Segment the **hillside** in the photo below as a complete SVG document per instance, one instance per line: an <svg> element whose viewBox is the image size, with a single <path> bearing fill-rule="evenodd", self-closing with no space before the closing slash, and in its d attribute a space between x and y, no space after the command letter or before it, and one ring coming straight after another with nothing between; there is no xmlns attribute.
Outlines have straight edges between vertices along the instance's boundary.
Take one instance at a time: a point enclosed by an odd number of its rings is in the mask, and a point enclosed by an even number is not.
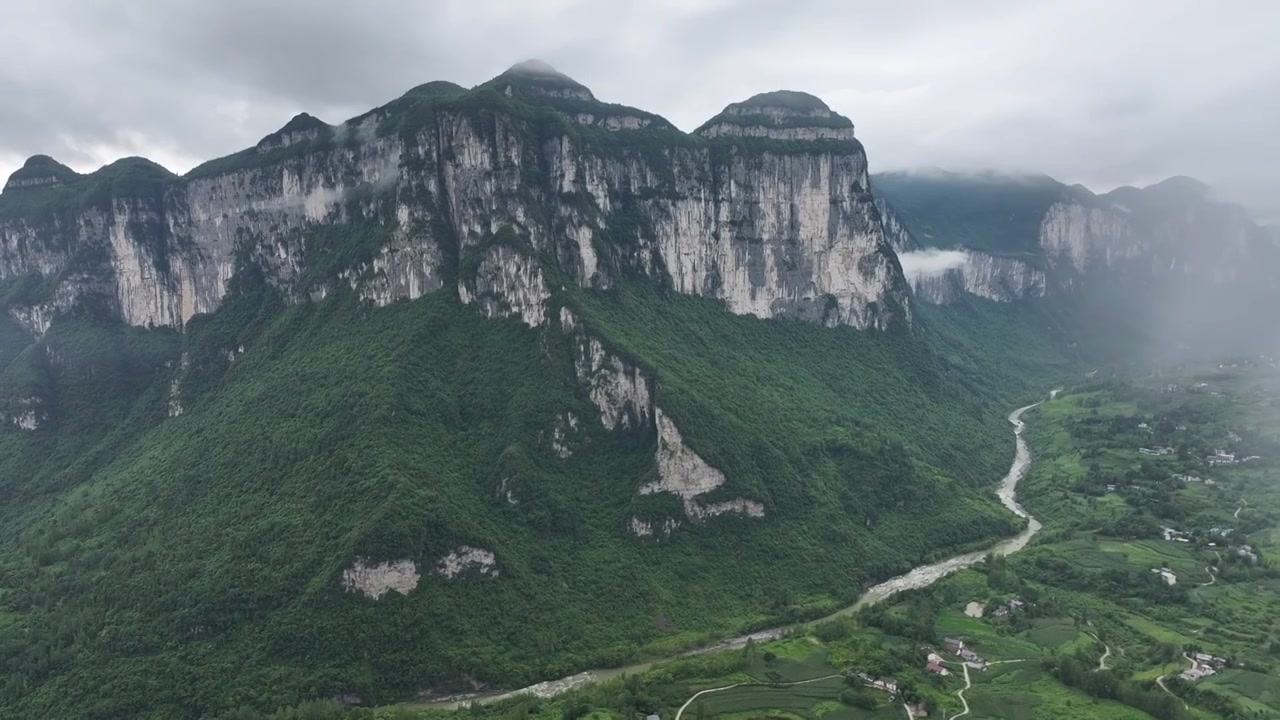
<svg viewBox="0 0 1280 720"><path fill-rule="evenodd" d="M685 135L649 113L597 101L587 89L539 64L521 65L471 91L436 82L339 126L302 114L252 148L178 176L138 158L78 177L42 158L0 196L0 292L9 316L0 333L0 652L3 714L72 718L191 717L340 696L369 705L484 686L514 686L834 609L870 581L1017 529L991 492L1012 451L1004 414L1071 368L1065 340L1048 340L1052 314L1031 306L976 301L945 309L915 307L870 196L864 155L849 122L799 93L756 96L711 134Z"/></svg>

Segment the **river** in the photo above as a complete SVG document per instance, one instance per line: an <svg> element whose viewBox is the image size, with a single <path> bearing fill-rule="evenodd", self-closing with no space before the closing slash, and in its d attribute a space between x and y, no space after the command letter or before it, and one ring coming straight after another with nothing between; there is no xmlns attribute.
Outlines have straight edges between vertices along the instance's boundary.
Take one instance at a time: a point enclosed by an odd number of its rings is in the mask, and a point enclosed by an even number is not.
<svg viewBox="0 0 1280 720"><path fill-rule="evenodd" d="M1020 416L1040 402L1014 410L1008 417L1015 433L1015 455L1010 467L997 489L998 496L1004 506L1027 521L1025 528L1017 535L1001 540L989 548L959 555L915 568L908 572L870 587L852 604L816 622L845 615L881 601L905 590L923 588L953 573L980 563L987 554L1007 555L1021 550L1041 528L1041 524L1019 504L1016 494L1017 484L1025 475L1031 464L1030 452L1022 435L1025 425ZM415 707L450 709L476 702L487 703L525 694L548 698L581 686L597 683L625 674L645 672L656 664L677 658L744 647L750 641L760 642L780 637L799 626L792 625L759 631L683 652L677 655L620 667L592 670L513 691L455 696L414 704Z"/></svg>

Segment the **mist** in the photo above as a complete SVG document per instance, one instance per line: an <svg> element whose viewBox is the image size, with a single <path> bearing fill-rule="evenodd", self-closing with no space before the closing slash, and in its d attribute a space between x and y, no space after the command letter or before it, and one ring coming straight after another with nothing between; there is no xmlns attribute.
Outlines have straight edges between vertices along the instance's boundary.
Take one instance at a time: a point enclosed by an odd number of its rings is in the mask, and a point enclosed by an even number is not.
<svg viewBox="0 0 1280 720"><path fill-rule="evenodd" d="M951 270L958 269L966 264L968 260L966 252L954 250L926 249L899 253L898 257L904 274L910 282L918 278L938 276Z"/></svg>

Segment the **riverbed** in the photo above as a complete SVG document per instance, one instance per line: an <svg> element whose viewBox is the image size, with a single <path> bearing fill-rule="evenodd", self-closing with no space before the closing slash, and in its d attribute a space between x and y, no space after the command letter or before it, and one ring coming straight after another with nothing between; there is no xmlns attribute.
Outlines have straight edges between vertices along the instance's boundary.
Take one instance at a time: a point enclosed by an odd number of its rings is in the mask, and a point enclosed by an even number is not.
<svg viewBox="0 0 1280 720"><path fill-rule="evenodd" d="M997 489L997 494L1004 507L1028 521L1023 530L1016 535L1002 540L987 549L966 553L915 568L908 572L870 587L852 604L828 616L824 620L849 614L869 605L877 603L905 590L923 588L951 574L979 563L989 554L1007 555L1021 550L1041 528L1041 524L1018 503L1016 492L1017 484L1026 474L1031 464L1031 454L1022 436L1025 425L1020 417L1040 402L1014 410L1007 418L1014 428L1015 452L1010 468ZM450 709L477 702L488 703L524 694L548 698L576 688L610 679L625 674L641 673L662 662L677 658L728 650L744 647L749 641L762 642L780 637L799 626L789 625L731 638L706 646L686 651L674 656L621 667L592 670L508 692L455 696L417 704L414 706Z"/></svg>

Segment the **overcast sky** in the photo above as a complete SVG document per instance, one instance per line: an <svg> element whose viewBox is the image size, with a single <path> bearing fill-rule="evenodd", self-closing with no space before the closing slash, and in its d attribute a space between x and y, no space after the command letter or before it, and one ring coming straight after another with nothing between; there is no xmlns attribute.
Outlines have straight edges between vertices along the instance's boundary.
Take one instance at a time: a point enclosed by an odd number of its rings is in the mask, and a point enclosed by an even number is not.
<svg viewBox="0 0 1280 720"><path fill-rule="evenodd" d="M855 122L875 171L923 167L1036 171L1102 190L1186 173L1246 199L1258 215L1280 222L1280 3L1272 0L924 0L902 2L831 0L507 0L418 0L177 1L7 0L0 12L0 173L4 178L30 154L47 153L83 172L125 155L145 155L176 171L253 144L303 109L334 124L395 97L416 84L441 78L469 86L485 81L521 59L542 57L607 100L650 109L689 131L727 104L758 92L782 88L813 92Z"/></svg>

